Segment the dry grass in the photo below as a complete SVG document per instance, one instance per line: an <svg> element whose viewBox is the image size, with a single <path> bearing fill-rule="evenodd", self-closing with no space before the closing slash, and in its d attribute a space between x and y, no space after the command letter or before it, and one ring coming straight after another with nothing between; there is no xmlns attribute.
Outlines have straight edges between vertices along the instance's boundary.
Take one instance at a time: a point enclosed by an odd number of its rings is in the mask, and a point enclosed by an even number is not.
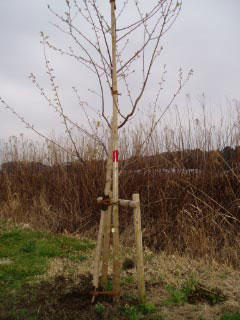
<svg viewBox="0 0 240 320"><path fill-rule="evenodd" d="M149 131L146 124L139 124L139 127L121 132L120 143L122 158L120 162L120 198L130 199L133 192L140 192L144 245L156 252L176 253L194 258L200 258L225 264L238 268L240 259L239 216L240 212L239 163L240 159L239 138L239 127L234 119L224 126L217 128L205 118L195 123L190 115L189 126L184 128L181 121L175 124L166 122L167 130L157 131L141 150L140 145L145 141ZM25 223L37 228L44 228L56 232L67 232L71 234L85 234L95 238L99 221L99 208L95 199L103 193L105 178L105 160L102 149L96 150L96 145L89 140L80 137L78 147L82 158L86 160L84 165L57 147L48 143L36 144L23 138L11 138L8 143L1 145L2 157L4 161L16 161L13 172L3 172L0 177L0 193L1 217L20 223ZM120 208L120 228L124 244L132 244L131 231L133 223L131 210ZM65 149L72 149L68 140L57 142L65 144ZM228 143L232 148L225 148Z"/></svg>

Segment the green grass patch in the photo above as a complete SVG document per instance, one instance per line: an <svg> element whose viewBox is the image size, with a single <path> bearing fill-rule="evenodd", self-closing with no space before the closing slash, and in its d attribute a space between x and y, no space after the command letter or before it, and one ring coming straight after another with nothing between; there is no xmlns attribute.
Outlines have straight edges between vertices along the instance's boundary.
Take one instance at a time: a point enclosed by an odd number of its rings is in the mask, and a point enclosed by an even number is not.
<svg viewBox="0 0 240 320"><path fill-rule="evenodd" d="M128 275L124 277L122 277L121 281L121 285L132 284L134 284L136 280L135 279L132 275Z"/></svg>
<svg viewBox="0 0 240 320"><path fill-rule="evenodd" d="M220 289L216 288L207 288L192 279L188 279L181 288L177 288L170 286L165 287L169 293L169 297L164 303L164 305L182 305L186 303L194 304L199 303L207 302L208 304L212 306L225 301L227 298L221 291Z"/></svg>
<svg viewBox="0 0 240 320"><path fill-rule="evenodd" d="M153 314L156 312L156 309L154 305L152 304L148 304L130 305L126 304L126 305L119 306L119 313L122 317L123 315L125 319L132 320L136 320L143 319L148 315L153 315L150 319L156 319L157 314L155 317Z"/></svg>
<svg viewBox="0 0 240 320"><path fill-rule="evenodd" d="M240 312L236 313L225 313L225 314L221 316L220 320L240 320Z"/></svg>
<svg viewBox="0 0 240 320"><path fill-rule="evenodd" d="M8 231L5 227L0 229L0 296L2 296L7 289L19 288L23 284L30 280L34 280L34 277L42 274L47 271L49 259L57 257L67 258L72 261L81 262L87 259L86 254L88 250L94 248L94 246L90 241L71 238L61 235L54 235L46 232L34 231L28 228L27 230L15 227L17 228Z"/></svg>
<svg viewBox="0 0 240 320"><path fill-rule="evenodd" d="M169 298L164 302L164 305L181 305L185 304L188 300L188 298L189 294L193 291L196 285L196 282L192 279L190 279L184 283L182 287L178 288L176 288L170 285L166 286L166 290L167 290L169 294Z"/></svg>

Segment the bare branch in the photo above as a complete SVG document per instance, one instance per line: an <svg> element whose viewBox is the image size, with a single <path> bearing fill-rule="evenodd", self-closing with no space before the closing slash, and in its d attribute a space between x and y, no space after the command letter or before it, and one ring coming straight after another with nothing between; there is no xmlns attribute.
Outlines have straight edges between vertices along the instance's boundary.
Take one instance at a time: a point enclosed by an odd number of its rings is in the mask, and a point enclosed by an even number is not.
<svg viewBox="0 0 240 320"><path fill-rule="evenodd" d="M98 47L90 40L88 36L84 35L77 27L72 24L71 13L67 13L67 17L66 19L62 16L61 16L56 12L49 6L48 7L51 13L61 21L66 24L69 30L69 32L64 32L73 38L75 42L79 45L79 41L76 41L76 36L73 35L73 30L84 40L93 48L95 49L95 50L105 62L105 63L109 65L109 63L105 57L102 53L99 47ZM80 45L81 49L83 49L83 45ZM86 50L82 50L85 52L86 54ZM89 54L86 55L89 56Z"/></svg>
<svg viewBox="0 0 240 320"><path fill-rule="evenodd" d="M61 145L59 144L55 141L46 136L34 127L35 126L31 124L26 120L25 120L23 116L22 116L18 113L12 107L7 104L7 102L0 97L0 101L4 106L7 109L13 114L25 125L27 129L31 129L34 132L39 136L49 142L56 146L67 153L75 157L79 157L78 156L75 152L72 152L68 150ZM81 163L82 161L84 162L82 158Z"/></svg>
<svg viewBox="0 0 240 320"><path fill-rule="evenodd" d="M159 118L153 123L148 135L147 136L143 143L142 142L141 148L144 146L151 136L153 132L156 128L159 123L165 114L171 106L178 95L182 89L189 80L190 78L193 74L193 70L190 70L186 78L182 81L182 77L180 81L179 80L179 85L177 90L176 91L173 95L169 102L162 113L161 114Z"/></svg>
<svg viewBox="0 0 240 320"><path fill-rule="evenodd" d="M172 1L170 1L169 5L166 9L166 12L163 12L162 16L158 19L152 31L148 37L148 39L144 44L142 48L126 63L131 63L136 56L136 54L144 50L144 49L149 42L157 27L160 22L162 17L163 17L163 21L162 23L160 32L158 37L157 37L155 46L153 50L144 81L142 87L138 96L136 99L131 111L125 118L123 122L119 125L119 128L123 127L130 118L134 114L138 104L142 97L149 79L151 71L155 61L156 57L160 55L162 48L158 51L158 48L160 44L166 23L166 21L170 11L171 11Z"/></svg>

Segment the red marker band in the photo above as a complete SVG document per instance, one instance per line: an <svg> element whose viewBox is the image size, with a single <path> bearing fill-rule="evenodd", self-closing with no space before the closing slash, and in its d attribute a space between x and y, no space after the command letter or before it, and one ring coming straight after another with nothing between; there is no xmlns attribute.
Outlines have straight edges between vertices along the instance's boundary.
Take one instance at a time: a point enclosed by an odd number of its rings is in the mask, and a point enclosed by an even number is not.
<svg viewBox="0 0 240 320"><path fill-rule="evenodd" d="M114 162L118 162L118 150L113 150L113 154L112 161Z"/></svg>

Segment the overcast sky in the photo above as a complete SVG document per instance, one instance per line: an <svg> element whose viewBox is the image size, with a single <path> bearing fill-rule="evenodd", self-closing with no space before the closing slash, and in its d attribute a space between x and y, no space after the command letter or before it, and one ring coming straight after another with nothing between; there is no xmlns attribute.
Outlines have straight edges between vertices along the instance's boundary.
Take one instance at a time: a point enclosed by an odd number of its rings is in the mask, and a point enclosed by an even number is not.
<svg viewBox="0 0 240 320"><path fill-rule="evenodd" d="M221 109L228 112L226 100L240 99L240 65L239 61L240 53L240 0L183 0L183 6L179 17L174 25L166 35L163 42L164 50L160 60L159 71L165 63L168 71L165 88L166 96L162 98L164 104L167 100L167 96L175 91L179 66L186 72L192 68L194 71L194 75L181 93L176 102L179 106L184 105L186 94L190 94L195 108L199 107L198 100L203 92L207 98L207 104L213 108L216 118ZM49 83L44 72L44 66L43 49L40 43L40 30L50 35L52 39L60 43L65 41L63 35L49 23L55 20L47 8L47 3L63 13L65 9L64 0L0 0L0 37L1 41L0 60L0 96L30 123L34 124L37 129L45 134L49 133L54 130L58 133L62 130L55 112L51 112L37 90L28 78L29 74L33 72L39 80L43 88L49 88ZM58 76L66 112L71 116L78 118L79 108L71 96L71 86L81 87L81 94L84 100L88 102L88 88L91 82L82 71L74 61L71 65L70 60L63 57L54 59L53 64ZM25 128L23 124L8 110L4 109L0 103L0 139L5 139L13 135L17 136L22 133L27 136L34 137L33 133ZM152 99L151 87L148 94L146 91L145 102ZM145 3L149 0L138 0Z"/></svg>

